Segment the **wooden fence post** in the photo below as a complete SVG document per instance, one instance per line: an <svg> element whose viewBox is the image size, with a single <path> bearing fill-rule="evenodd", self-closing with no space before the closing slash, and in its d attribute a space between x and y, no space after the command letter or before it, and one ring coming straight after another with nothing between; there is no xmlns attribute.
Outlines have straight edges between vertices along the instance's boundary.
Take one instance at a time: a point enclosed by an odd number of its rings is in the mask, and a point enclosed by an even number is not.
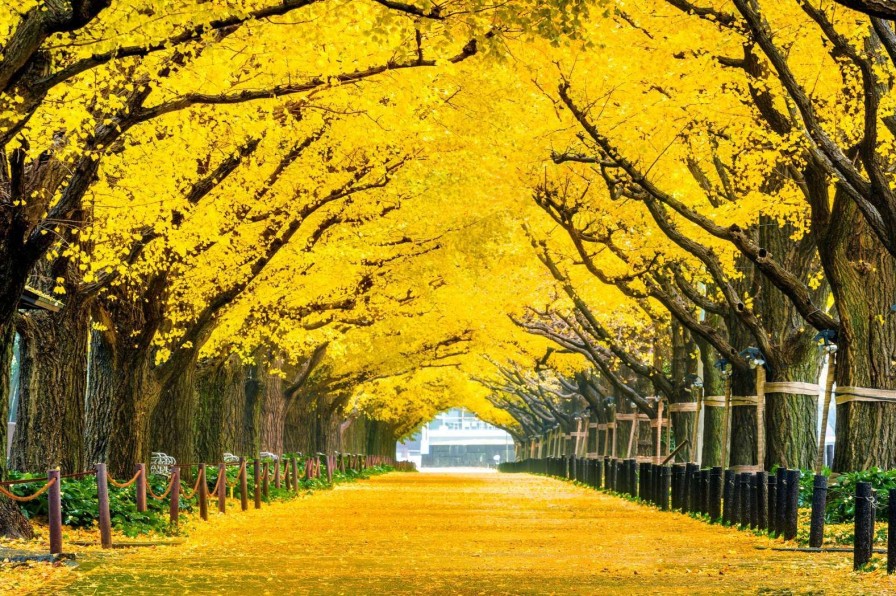
<svg viewBox="0 0 896 596"><path fill-rule="evenodd" d="M136 506L138 512L147 512L147 484L146 465L142 463L136 465L137 472L139 475L136 482Z"/></svg>
<svg viewBox="0 0 896 596"><path fill-rule="evenodd" d="M292 487L295 492L298 492L299 488L298 468L297 459L295 456L291 461L292 477Z"/></svg>
<svg viewBox="0 0 896 596"><path fill-rule="evenodd" d="M264 499L267 500L269 499L269 493L270 483L269 479L270 473L270 466L269 462L266 462L263 469L262 492Z"/></svg>
<svg viewBox="0 0 896 596"><path fill-rule="evenodd" d="M217 497L218 501L218 509L220 513L226 514L226 492L227 488L226 471L226 463L221 463L218 467L218 493Z"/></svg>
<svg viewBox="0 0 896 596"><path fill-rule="evenodd" d="M243 511L248 510L248 495L247 476L246 461L245 457L240 457L240 479L239 477L240 487L241 509Z"/></svg>
<svg viewBox="0 0 896 596"><path fill-rule="evenodd" d="M261 495L260 462L256 457L253 462L254 488L254 509L261 509Z"/></svg>
<svg viewBox="0 0 896 596"><path fill-rule="evenodd" d="M766 447L766 431L765 408L765 394L766 372L763 364L756 367L756 379L755 383L757 396L756 416L757 426L757 433L756 437L757 443L757 464L760 469L765 469Z"/></svg>
<svg viewBox="0 0 896 596"><path fill-rule="evenodd" d="M281 478L280 474L281 468L281 463L282 453L274 463L274 484L275 488L280 489L281 487Z"/></svg>
<svg viewBox="0 0 896 596"><path fill-rule="evenodd" d="M109 505L108 483L106 465L102 463L95 464L95 472L97 487L97 492L99 515L99 525L101 544L102 548L111 548L112 544L111 529L111 519Z"/></svg>
<svg viewBox="0 0 896 596"><path fill-rule="evenodd" d="M198 500L199 502L200 516L204 521L208 521L208 488L206 480L206 465L200 463L198 473L199 479L198 490L199 488Z"/></svg>
<svg viewBox="0 0 896 596"><path fill-rule="evenodd" d="M49 528L50 554L54 555L62 553L62 519L61 496L61 483L60 470L48 470L48 482L55 483L49 488L48 495L48 514Z"/></svg>
<svg viewBox="0 0 896 596"><path fill-rule="evenodd" d="M169 499L169 521L172 526L177 526L179 522L179 510L180 486L180 468L177 466L173 466L171 481L172 484Z"/></svg>

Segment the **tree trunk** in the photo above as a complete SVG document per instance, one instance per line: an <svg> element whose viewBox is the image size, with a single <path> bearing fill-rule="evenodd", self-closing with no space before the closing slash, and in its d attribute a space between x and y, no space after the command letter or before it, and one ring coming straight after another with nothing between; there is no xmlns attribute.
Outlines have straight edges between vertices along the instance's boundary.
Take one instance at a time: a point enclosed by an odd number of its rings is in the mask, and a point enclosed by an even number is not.
<svg viewBox="0 0 896 596"><path fill-rule="evenodd" d="M60 467L63 473L73 473L85 470L84 452L85 404L89 326L89 314L82 301L76 294L71 294L65 305L58 313L35 311L23 316L19 328L22 339L22 362L14 464L18 469L35 472Z"/></svg>
<svg viewBox="0 0 896 596"><path fill-rule="evenodd" d="M114 390L117 383L114 350L101 331L92 331L89 354L89 371L87 388L85 432L85 454L84 459L87 465L109 461L109 442L112 431L112 406L115 395Z"/></svg>
<svg viewBox="0 0 896 596"><path fill-rule="evenodd" d="M13 356L14 332L11 323L0 327L0 422L3 426L0 430L0 479L4 479L6 475L7 447L7 428L9 400L9 389L11 382L11 369ZM12 538L24 538L29 539L33 537L33 530L28 522L15 503L0 496L0 536Z"/></svg>
<svg viewBox="0 0 896 596"><path fill-rule="evenodd" d="M103 332L94 336L95 341L92 347L97 353L97 358L93 359L98 373L108 374L109 383L91 383L91 391L102 391L88 397L88 403L101 404L108 398L109 405L108 461L110 472L118 476L130 476L136 463L148 463L150 458L149 431L152 414L161 396L162 389L155 373L152 341L161 319L159 297L135 301L125 288L120 288L117 292L95 306L95 318ZM100 429L104 406L90 413L98 417L88 425Z"/></svg>
<svg viewBox="0 0 896 596"><path fill-rule="evenodd" d="M676 393L670 403L687 403L695 401L695 394L685 383L686 377L690 374L696 374L696 362L691 358L695 345L692 338L678 321L673 318L671 325L672 355L671 366L671 377L676 387ZM694 425L697 424L696 412L673 412L671 416L672 432L677 446L692 438ZM681 454L681 458L687 461L695 461L696 445L689 445ZM669 453L674 448L669 445Z"/></svg>
<svg viewBox="0 0 896 596"><path fill-rule="evenodd" d="M754 271L756 294L756 311L778 348L774 354L765 354L768 365L768 381L794 381L815 384L819 381L823 357L814 340L815 331L808 326L790 301L758 272ZM818 396L766 393L766 445L765 464L769 469L775 465L804 469L813 467L817 452ZM773 219L763 216L760 220L758 235L759 243L807 285L819 272L821 267L814 238L809 235L794 241L792 226L780 226ZM825 304L831 295L827 283L821 283L811 293L814 304Z"/></svg>
<svg viewBox="0 0 896 596"><path fill-rule="evenodd" d="M707 407L704 402L703 410L703 422L701 462L704 467L721 466L723 433L725 416L723 408L715 407ZM699 351L702 364L703 392L704 397L724 395L725 387L724 381L715 367L715 354L712 347L702 338L695 338Z"/></svg>
<svg viewBox="0 0 896 596"><path fill-rule="evenodd" d="M387 423L377 420L367 419L367 441L365 447L362 451L369 455L375 455L394 456L396 451L396 446L397 442L395 434L391 426Z"/></svg>
<svg viewBox="0 0 896 596"><path fill-rule="evenodd" d="M261 414L263 402L263 398L261 394L263 389L260 377L261 371L257 363L247 367L247 373L244 383L244 392L245 398L244 407L240 415L243 422L242 427L243 455L254 456L260 452L260 436Z"/></svg>
<svg viewBox="0 0 896 596"><path fill-rule="evenodd" d="M195 452L198 460L204 462L216 462L222 460L224 452L241 453L237 446L235 430L240 425L230 424L233 417L229 411L241 411L241 407L244 402L243 392L242 364L236 355L227 358L211 360L201 363L196 374L196 388L198 403L195 433Z"/></svg>
<svg viewBox="0 0 896 596"><path fill-rule="evenodd" d="M228 366L232 367L227 377L230 390L225 396L225 400L223 404L224 420L222 443L224 451L236 454L249 454L252 450L252 424L246 424L248 406L247 385L250 380L251 367L232 357Z"/></svg>
<svg viewBox="0 0 896 596"><path fill-rule="evenodd" d="M731 408L731 445L729 461L731 466L743 465L748 466L757 465L757 456L756 409L752 406L736 406ZM755 395L755 386L753 371L741 371L735 370L732 376L732 396L750 396Z"/></svg>
<svg viewBox="0 0 896 596"><path fill-rule="evenodd" d="M197 463L194 453L194 429L196 424L197 398L195 388L195 374L197 363L195 354L183 368L183 372L177 375L162 388L160 399L153 411L151 417L150 433L151 441L150 445L151 451L163 452L173 457L180 463Z"/></svg>
<svg viewBox="0 0 896 596"><path fill-rule="evenodd" d="M284 445L287 450L302 453L311 453L316 451L316 433L317 399L311 388L301 389L301 393L294 397L295 402L286 415L286 425L284 433Z"/></svg>
<svg viewBox="0 0 896 596"><path fill-rule="evenodd" d="M280 374L272 373L272 368L282 372L283 364L283 359L269 357L261 368L263 372L261 395L260 434L260 444L261 450L277 454L282 453L284 448L284 431L287 400L284 394L284 380Z"/></svg>
<svg viewBox="0 0 896 596"><path fill-rule="evenodd" d="M839 314L841 327L838 336L836 383L838 387L857 387L890 390L896 390L896 318L891 309L896 299L896 262L880 243L852 202L839 195L835 200L828 233L819 247L827 276L830 282ZM875 466L885 469L896 467L896 403L854 402L837 405L836 440L834 470L840 472L863 470Z"/></svg>

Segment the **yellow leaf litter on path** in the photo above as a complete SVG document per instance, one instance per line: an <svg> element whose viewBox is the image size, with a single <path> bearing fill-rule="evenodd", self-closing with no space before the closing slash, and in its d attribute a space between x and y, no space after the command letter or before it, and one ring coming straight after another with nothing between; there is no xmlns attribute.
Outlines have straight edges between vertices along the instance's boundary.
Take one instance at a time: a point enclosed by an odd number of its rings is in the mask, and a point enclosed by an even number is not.
<svg viewBox="0 0 896 596"><path fill-rule="evenodd" d="M881 572L854 574L849 553L812 554L756 549L777 543L743 532L708 525L679 514L665 513L557 480L526 475L482 474L392 474L318 493L311 498L214 518L210 523L197 525L185 545L109 552L85 560L73 578L42 588L39 593L98 594L502 594L597 594L706 593L817 594L896 593L896 583Z"/></svg>

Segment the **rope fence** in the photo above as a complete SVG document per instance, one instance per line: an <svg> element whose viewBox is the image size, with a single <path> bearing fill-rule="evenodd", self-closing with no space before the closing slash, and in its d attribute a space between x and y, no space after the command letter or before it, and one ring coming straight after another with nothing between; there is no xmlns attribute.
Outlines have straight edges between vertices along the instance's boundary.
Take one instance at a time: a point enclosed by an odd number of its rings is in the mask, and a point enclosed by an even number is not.
<svg viewBox="0 0 896 596"><path fill-rule="evenodd" d="M207 463L166 463L161 469L158 463L153 463L155 471L167 471L169 474L164 492L158 494L153 490L146 464L138 464L133 475L128 480L118 481L106 468L106 464L97 464L93 470L63 475L57 470L50 470L45 478L26 478L0 482L0 495L18 503L34 501L46 495L49 526L50 555L62 554L62 480L95 476L97 485L98 524L102 548L112 548L112 537L109 486L122 490L133 489L138 512L147 512L147 496L159 502L169 501L169 523L175 527L179 522L180 502L198 499L200 518L208 521L208 501L210 497L217 500L219 513L226 513L227 490L232 494L238 488L242 511L248 510L248 460L242 457L235 461L222 461L211 465L217 469L217 477L212 489L208 490ZM304 480L321 479L322 469L326 469L326 484L332 484L337 470L345 475L349 471L362 472L370 466L389 465L406 470L409 462L396 462L392 457L337 453L332 455L320 454L285 458L264 454L264 461L258 458L253 460L253 484L256 508L261 508L262 496L267 500L270 494L270 479L273 474L276 489L297 493L303 488L298 471L299 460L304 458L305 472ZM191 475L194 467L198 471L194 484L186 490L181 483L182 470ZM15 494L11 487L41 484L35 491L28 495ZM227 472L237 466L235 482L230 483Z"/></svg>

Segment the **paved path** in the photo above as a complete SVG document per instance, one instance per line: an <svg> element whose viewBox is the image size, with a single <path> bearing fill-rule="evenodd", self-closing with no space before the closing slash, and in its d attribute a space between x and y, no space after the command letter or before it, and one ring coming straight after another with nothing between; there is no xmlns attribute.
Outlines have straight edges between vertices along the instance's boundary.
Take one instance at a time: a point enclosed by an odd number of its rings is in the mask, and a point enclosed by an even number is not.
<svg viewBox="0 0 896 596"><path fill-rule="evenodd" d="M849 555L790 553L756 549L773 543L746 533L706 525L679 514L664 513L556 480L526 475L486 474L393 474L328 490L292 503L271 506L259 511L214 518L209 524L196 524L186 545L107 554L101 561L86 562L75 583L55 589L67 594L252 594L639 594L672 593L835 594L896 592L896 582L879 573L860 575L851 573Z"/></svg>

